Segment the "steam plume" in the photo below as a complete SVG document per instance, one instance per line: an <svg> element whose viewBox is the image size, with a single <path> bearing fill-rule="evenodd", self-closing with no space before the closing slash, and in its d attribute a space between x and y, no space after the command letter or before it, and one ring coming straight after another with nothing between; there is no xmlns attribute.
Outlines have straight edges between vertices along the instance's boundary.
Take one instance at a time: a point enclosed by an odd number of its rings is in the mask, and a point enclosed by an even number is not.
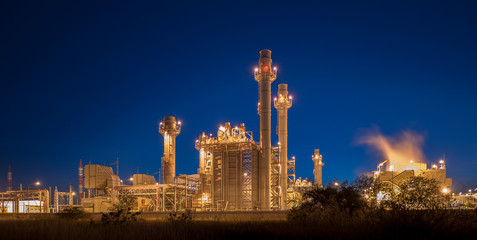
<svg viewBox="0 0 477 240"><path fill-rule="evenodd" d="M384 136L377 128L367 131L358 139L358 143L367 145L378 152L383 159L381 160L387 159L390 165L395 165L401 163L409 163L411 159L415 162L424 162L425 158L422 150L422 146L424 142L424 138L422 135L409 131L404 131L396 137Z"/></svg>

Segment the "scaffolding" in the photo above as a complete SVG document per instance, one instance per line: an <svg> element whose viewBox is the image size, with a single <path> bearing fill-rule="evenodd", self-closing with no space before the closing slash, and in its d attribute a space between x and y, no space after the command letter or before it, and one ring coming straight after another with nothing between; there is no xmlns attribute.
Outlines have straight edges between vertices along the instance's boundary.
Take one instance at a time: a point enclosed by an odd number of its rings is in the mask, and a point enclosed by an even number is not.
<svg viewBox="0 0 477 240"><path fill-rule="evenodd" d="M202 203L208 204L211 209L220 211L224 210L253 209L259 206L258 193L258 161L260 150L259 146L253 141L253 132L245 130L245 124L232 128L228 122L224 126L220 126L216 137L208 136L203 133L196 141L196 148L199 152L200 156L200 160L198 172L200 175L201 183L198 200Z"/></svg>
<svg viewBox="0 0 477 240"><path fill-rule="evenodd" d="M242 160L243 158L242 169L243 174L242 181L242 193L243 203L242 201L243 208L250 209L253 207L252 196L252 151L250 150L246 150L242 151Z"/></svg>
<svg viewBox="0 0 477 240"><path fill-rule="evenodd" d="M281 170L280 161L279 163L280 157L280 145L274 145L271 149L271 155L270 188L270 206L272 210L278 210L282 207L280 205L281 201L280 174Z"/></svg>
<svg viewBox="0 0 477 240"><path fill-rule="evenodd" d="M0 208L2 213L10 212L13 213L49 213L49 204L50 200L49 195L49 190L45 189L38 189L40 190L13 191L9 191L0 193L0 198L1 204Z"/></svg>
<svg viewBox="0 0 477 240"><path fill-rule="evenodd" d="M145 212L156 211L179 211L192 208L192 201L197 191L196 185L189 182L189 185L156 184L156 185L126 186L118 186L114 188L115 195L118 199L113 198L111 201L113 203L119 200L119 197L126 194L136 198L137 200L137 206L132 207L134 211L141 211Z"/></svg>
<svg viewBox="0 0 477 240"><path fill-rule="evenodd" d="M301 196L295 189L296 178L295 169L295 157L290 158L292 159L288 159L287 164L287 206L289 210L293 207L297 206L301 197Z"/></svg>
<svg viewBox="0 0 477 240"><path fill-rule="evenodd" d="M73 203L75 193L73 191L71 186L70 185L69 192L59 192L57 188L58 187L55 187L54 194L53 208L53 212L57 213L62 211L65 208L70 207L74 205L74 201Z"/></svg>

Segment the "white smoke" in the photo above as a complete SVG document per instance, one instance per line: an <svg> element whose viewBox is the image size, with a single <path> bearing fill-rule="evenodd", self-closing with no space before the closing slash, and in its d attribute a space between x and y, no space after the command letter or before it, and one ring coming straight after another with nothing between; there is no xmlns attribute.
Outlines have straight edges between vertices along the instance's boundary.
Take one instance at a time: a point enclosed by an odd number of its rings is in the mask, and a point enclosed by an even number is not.
<svg viewBox="0 0 477 240"><path fill-rule="evenodd" d="M365 144L369 147L378 152L382 160L388 160L390 165L396 165L402 163L408 163L412 160L421 163L425 161L425 158L422 150L422 146L424 142L424 136L411 131L404 131L398 135L393 137L389 136L384 136L378 128L365 131L358 139L358 144Z"/></svg>

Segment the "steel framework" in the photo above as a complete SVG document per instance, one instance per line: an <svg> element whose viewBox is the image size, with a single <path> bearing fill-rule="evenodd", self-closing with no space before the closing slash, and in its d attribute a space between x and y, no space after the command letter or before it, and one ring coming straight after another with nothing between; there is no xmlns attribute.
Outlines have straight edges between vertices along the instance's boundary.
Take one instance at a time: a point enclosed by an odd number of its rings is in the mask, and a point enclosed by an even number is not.
<svg viewBox="0 0 477 240"><path fill-rule="evenodd" d="M49 191L46 189L40 189L38 190L14 191L9 191L0 193L1 208L1 212L6 212L8 203L12 203L12 207L13 213L20 213L20 206L22 202L26 201L26 204L23 204L24 212L29 213L27 212L32 212L49 213L49 201L50 203L49 195ZM38 201L38 205L36 204L31 204L30 201Z"/></svg>
<svg viewBox="0 0 477 240"><path fill-rule="evenodd" d="M271 147L271 151L270 182L270 208L273 210L277 210L281 209L281 193L280 180L281 176L280 153L280 149L281 151L280 145L274 145Z"/></svg>

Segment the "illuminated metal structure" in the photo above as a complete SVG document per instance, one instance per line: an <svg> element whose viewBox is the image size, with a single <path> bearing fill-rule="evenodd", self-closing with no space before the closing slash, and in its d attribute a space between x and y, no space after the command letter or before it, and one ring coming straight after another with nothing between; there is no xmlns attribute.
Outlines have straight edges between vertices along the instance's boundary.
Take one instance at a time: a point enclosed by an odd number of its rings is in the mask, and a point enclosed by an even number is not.
<svg viewBox="0 0 477 240"><path fill-rule="evenodd" d="M175 175L175 166L176 144L176 136L180 134L181 130L181 123L180 121L176 123L175 117L171 116L165 116L164 121L159 124L159 133L164 136L164 154L161 159L162 181L163 184L173 184Z"/></svg>
<svg viewBox="0 0 477 240"><path fill-rule="evenodd" d="M273 145L271 148L271 153L270 176L270 209L275 210L280 210L283 205L281 205L281 202L283 198L280 183L281 178L281 174L280 155L281 157L280 149L281 151L280 145Z"/></svg>
<svg viewBox="0 0 477 240"><path fill-rule="evenodd" d="M182 174L175 178L175 184L157 184L159 183L144 185L143 184L130 186L124 185L115 187L114 190L116 198L111 201L115 203L122 194L127 194L136 198L132 207L133 211L149 212L152 211L179 211L193 208L193 199L197 192L199 179L193 175L182 175Z"/></svg>
<svg viewBox="0 0 477 240"><path fill-rule="evenodd" d="M314 154L312 158L314 163L314 168L313 172L314 176L314 185L319 187L323 187L322 180L322 168L324 165L323 161L322 160L322 156L319 151L319 149L315 149Z"/></svg>
<svg viewBox="0 0 477 240"><path fill-rule="evenodd" d="M73 198L75 194L72 189L71 185L68 192L62 192L58 191L57 187L55 187L54 192L53 211L57 213L62 211L64 208L68 207L73 206Z"/></svg>
<svg viewBox="0 0 477 240"><path fill-rule="evenodd" d="M9 191L0 193L0 212L5 213L49 213L49 203L50 202L49 195L49 191L46 189L39 189L37 190L31 190Z"/></svg>
<svg viewBox="0 0 477 240"><path fill-rule="evenodd" d="M288 159L287 164L287 197L286 202L287 204L287 208L290 209L297 206L300 203L301 195L295 190L296 182L295 162L296 160L294 156L290 159Z"/></svg>
<svg viewBox="0 0 477 240"><path fill-rule="evenodd" d="M270 178L271 150L271 83L276 79L277 75L276 67L272 70L271 50L265 49L260 51L259 68L255 68L255 79L259 84L259 94L258 113L260 116L260 143L261 155L259 165L260 172L259 187L259 197L262 210L270 209Z"/></svg>
<svg viewBox="0 0 477 240"><path fill-rule="evenodd" d="M211 205L211 208L219 210L254 209L260 208L259 191L259 181L261 172L259 170L259 158L260 154L259 147L253 140L253 133L250 131L246 131L244 124L233 128L228 121L224 126L220 126L217 133L217 137L208 136L203 133L196 142L195 146L200 155L200 160L198 172L201 179L201 185L199 191L199 197L202 203Z"/></svg>
<svg viewBox="0 0 477 240"><path fill-rule="evenodd" d="M87 164L83 167L81 158L78 169L78 203L88 212L111 212L124 195L134 196L133 211L177 211L189 209L204 210L286 210L299 204L303 193L312 187L311 182L307 180L295 179L295 157L288 159L288 131L287 127L288 110L292 105L292 98L288 94L287 84L278 84L278 94L273 103L277 111L277 126L278 144L271 146L271 107L271 83L277 79L277 67L272 67L271 50L265 49L260 51L259 67L255 69L254 78L259 84L259 92L258 113L260 117L260 143L254 142L252 131L247 131L244 124L234 127L228 122L218 128L216 137L204 133L196 140L195 147L200 155L198 174L176 176L175 168L176 158L176 138L181 132L181 122L172 116L165 116L157 131L164 137L164 152L161 159L160 176L158 181L151 175L136 173L130 179L132 185L125 185L118 177L118 161L108 165ZM21 191L0 192L0 200L11 203L12 209L17 212L27 209L32 212L46 212L49 207L48 190ZM55 186L53 211L58 212L67 206L73 205L73 190L70 185L70 192L59 192ZM322 185L321 177L322 157L316 149L313 160L315 164L315 185ZM11 191L11 169L9 167L8 186ZM22 202L24 199L37 202L38 206ZM110 166L116 164L116 174ZM2 209L6 208L2 202ZM441 163L441 168L446 167Z"/></svg>
<svg viewBox="0 0 477 240"><path fill-rule="evenodd" d="M277 131L280 149L279 158L279 178L280 210L286 210L287 188L287 173L288 151L288 147L287 143L288 135L287 123L288 117L288 110L292 105L292 97L288 95L287 84L278 84L278 96L274 100L274 105L277 110Z"/></svg>
<svg viewBox="0 0 477 240"><path fill-rule="evenodd" d="M391 165L392 159L389 161L385 160L377 166L377 171L374 171L374 176L377 181L382 183L392 189L399 188L399 184L410 177L417 176L436 180L439 186L444 189L452 186L452 178L447 178L444 160L440 160L439 163L442 166L438 169L436 164L432 164L430 169L427 168L427 164L423 163L415 162L411 159L409 163L402 162ZM382 167L387 161L387 168Z"/></svg>

